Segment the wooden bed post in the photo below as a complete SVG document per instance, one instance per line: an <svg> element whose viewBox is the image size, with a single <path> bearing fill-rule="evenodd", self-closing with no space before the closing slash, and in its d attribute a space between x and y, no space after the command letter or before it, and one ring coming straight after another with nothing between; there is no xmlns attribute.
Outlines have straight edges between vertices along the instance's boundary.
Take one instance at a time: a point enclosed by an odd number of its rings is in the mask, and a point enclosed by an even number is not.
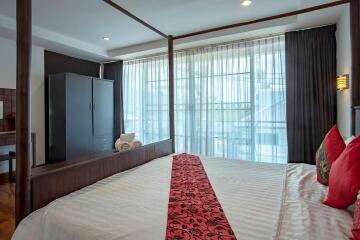
<svg viewBox="0 0 360 240"><path fill-rule="evenodd" d="M168 54L169 74L169 106L170 134L170 139L172 139L172 151L175 152L175 135L174 114L174 53L173 44L174 40L172 35L168 36Z"/></svg>
<svg viewBox="0 0 360 240"><path fill-rule="evenodd" d="M352 81L351 113L352 118L351 125L351 133L355 136L355 124L356 119L355 118L355 107L360 105L360 47L360 25L359 27L360 21L360 5L359 0L350 0L350 28L351 34L352 64L351 77Z"/></svg>
<svg viewBox="0 0 360 240"><path fill-rule="evenodd" d="M31 63L32 28L31 13L32 13L31 0L17 0L16 2L17 38L17 64L16 87L16 159L16 224L17 224L30 213L31 207L30 190L30 172L31 168L30 163L31 154L30 141L30 85Z"/></svg>

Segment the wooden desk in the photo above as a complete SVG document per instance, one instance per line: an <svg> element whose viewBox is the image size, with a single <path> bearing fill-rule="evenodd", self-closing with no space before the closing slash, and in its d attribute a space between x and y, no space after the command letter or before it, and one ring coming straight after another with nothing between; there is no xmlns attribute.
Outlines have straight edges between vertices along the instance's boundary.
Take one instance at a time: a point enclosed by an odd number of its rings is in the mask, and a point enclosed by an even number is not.
<svg viewBox="0 0 360 240"><path fill-rule="evenodd" d="M7 132L0 132L0 147L2 146L6 146L15 145L16 143L16 132L14 131L9 131ZM7 152L6 154L0 155L0 162L8 162L8 166L9 170L8 172L9 176L9 180L10 182L14 180L13 173L12 168L13 170L12 164L12 159L14 159L14 157L9 155Z"/></svg>
<svg viewBox="0 0 360 240"><path fill-rule="evenodd" d="M15 180L14 176L13 175L13 162L12 162L15 156L9 153L9 154L0 155L0 162L6 162L7 160L8 164L8 174L9 182L14 182Z"/></svg>
<svg viewBox="0 0 360 240"><path fill-rule="evenodd" d="M0 132L0 147L3 146L7 146L16 145L16 131L9 131L7 132ZM36 165L36 135L35 133L31 133L32 152L32 162L34 168Z"/></svg>
<svg viewBox="0 0 360 240"><path fill-rule="evenodd" d="M14 131L10 131L6 132L0 132L0 146L2 146L15 145L16 143L16 132Z"/></svg>

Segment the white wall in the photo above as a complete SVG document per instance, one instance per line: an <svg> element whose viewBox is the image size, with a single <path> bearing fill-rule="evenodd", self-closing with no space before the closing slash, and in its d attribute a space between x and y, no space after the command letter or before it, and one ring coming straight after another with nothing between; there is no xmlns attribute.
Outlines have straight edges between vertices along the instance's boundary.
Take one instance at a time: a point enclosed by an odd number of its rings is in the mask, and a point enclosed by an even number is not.
<svg viewBox="0 0 360 240"><path fill-rule="evenodd" d="M343 136L347 137L351 136L351 79L351 50L350 27L350 17L349 8L347 5L342 15L337 24L337 75L350 74L350 88L346 90L340 91L337 92L337 124L340 131Z"/></svg>
<svg viewBox="0 0 360 240"><path fill-rule="evenodd" d="M44 49L39 47L33 46L32 51L32 64L31 68L32 74L31 92L32 106L31 104L32 124L31 122L32 132L36 132L36 145L37 143L36 153L37 163L45 163L45 130L44 107ZM0 88L9 88L16 89L16 42L8 39L0 38ZM13 146L8 146L6 147L0 147L0 155L5 153L16 148ZM0 172L6 172L8 168L6 163L0 163Z"/></svg>

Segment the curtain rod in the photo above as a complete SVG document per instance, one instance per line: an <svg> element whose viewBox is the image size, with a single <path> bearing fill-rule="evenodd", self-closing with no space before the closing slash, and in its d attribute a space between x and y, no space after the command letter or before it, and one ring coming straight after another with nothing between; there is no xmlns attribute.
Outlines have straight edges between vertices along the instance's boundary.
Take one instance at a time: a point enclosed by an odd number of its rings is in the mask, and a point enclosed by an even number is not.
<svg viewBox="0 0 360 240"><path fill-rule="evenodd" d="M282 36L285 34L283 33L272 33L274 34L270 34L253 37L230 41L216 43L197 46L195 47L187 47L179 49L174 51L174 54L178 54L181 53L198 49L202 49L214 47L224 46L241 43L254 41L273 38ZM167 56L167 52L161 51L163 52L158 53L141 56L127 59L123 60L124 61L136 61L151 58L163 57Z"/></svg>
<svg viewBox="0 0 360 240"><path fill-rule="evenodd" d="M211 47L224 46L239 43L251 41L255 41L274 37L278 37L283 35L287 32L277 32L279 33L275 33L263 35L236 40L217 43L203 45L195 47L182 48L175 51L174 52L175 54L179 53L193 50L198 49ZM151 54L137 57L133 58L125 59L122 61L133 61L145 59L158 57L167 56L167 52L161 52L159 53ZM292 31L301 31L306 30L323 27L334 25L336 23L330 23L332 24L327 24L310 27L291 30Z"/></svg>

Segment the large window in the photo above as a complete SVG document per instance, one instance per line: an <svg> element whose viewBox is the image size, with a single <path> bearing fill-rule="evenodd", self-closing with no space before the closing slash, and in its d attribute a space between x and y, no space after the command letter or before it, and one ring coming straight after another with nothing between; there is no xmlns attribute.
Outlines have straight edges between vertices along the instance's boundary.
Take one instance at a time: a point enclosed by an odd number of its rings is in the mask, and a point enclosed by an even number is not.
<svg viewBox="0 0 360 240"><path fill-rule="evenodd" d="M175 135L176 151L205 155L256 161L286 163L287 157L285 100L285 73L284 36L274 37L199 48L175 53ZM168 101L167 56L160 56L150 59L124 62L124 86L133 84L130 95L128 88L124 87L125 117L125 125L126 131L134 131L142 136L145 142L168 137ZM143 101L147 107L138 114L128 110L135 102ZM164 77L155 77L148 73L143 72L162 72ZM144 85L149 85L150 78L154 84L148 87L151 91L144 91ZM142 72L136 76L128 72ZM138 67L143 70L130 70ZM148 135L157 137L145 138Z"/></svg>
<svg viewBox="0 0 360 240"><path fill-rule="evenodd" d="M149 58L133 60L124 62L123 73L123 87L124 109L124 118L125 132L132 132L136 133L136 137L145 144L151 143L169 138L169 107L168 62L166 56L157 56Z"/></svg>

